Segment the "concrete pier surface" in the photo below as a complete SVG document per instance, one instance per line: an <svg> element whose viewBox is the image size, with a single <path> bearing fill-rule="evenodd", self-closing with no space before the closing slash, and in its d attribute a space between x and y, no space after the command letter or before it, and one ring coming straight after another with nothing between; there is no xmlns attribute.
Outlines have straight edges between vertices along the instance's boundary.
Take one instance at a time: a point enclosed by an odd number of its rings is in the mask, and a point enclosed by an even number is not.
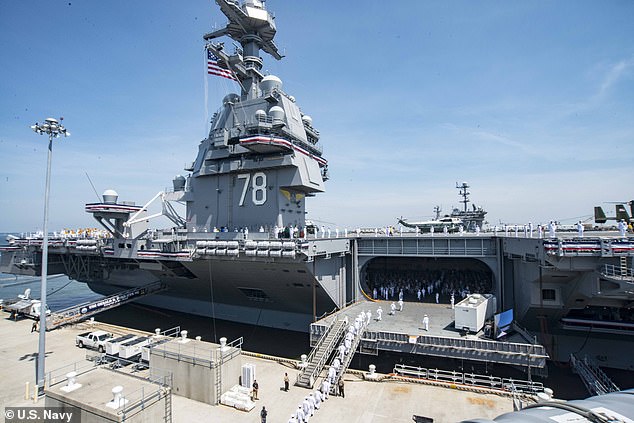
<svg viewBox="0 0 634 423"><path fill-rule="evenodd" d="M455 422L471 418L493 418L513 409L512 398L490 394L485 394L423 384L394 381L373 382L365 381L356 371L345 375L345 398L331 396L311 419L311 423L331 423L335 421L356 422L411 422L413 414L433 418L435 422ZM292 361L284 360L276 361L244 353L241 359L243 364L251 363L256 365L256 377L260 388L256 407L250 412L239 411L223 405L214 406L175 395L172 398L173 422L211 421L216 422L260 422L260 411L264 405L268 411L268 422L287 422L300 403L312 391L292 385L298 373ZM38 343L37 332L31 333L32 320L11 321L6 313L0 311L0 381L0 406L45 406L42 397L35 405L32 398L25 399L25 383L30 385L29 396L33 396L35 380L35 366ZM101 329L118 333L138 333L138 331L107 325L95 321L95 325L84 323L55 330L46 334L46 372L86 360L86 355L97 353L75 347L75 336L82 332ZM288 392L283 391L283 378L286 371L292 384ZM189 333L192 338L198 334Z"/></svg>

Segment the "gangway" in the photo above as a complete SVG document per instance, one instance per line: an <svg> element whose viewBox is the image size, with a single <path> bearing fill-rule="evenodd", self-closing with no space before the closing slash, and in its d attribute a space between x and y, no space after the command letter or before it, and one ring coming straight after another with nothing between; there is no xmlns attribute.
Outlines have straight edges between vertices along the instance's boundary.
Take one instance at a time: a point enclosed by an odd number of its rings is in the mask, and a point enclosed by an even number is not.
<svg viewBox="0 0 634 423"><path fill-rule="evenodd" d="M161 282L154 282L143 286L132 288L106 297L101 299L72 306L52 313L47 319L46 330L51 330L67 324L75 323L104 311L111 309L138 299L144 296L156 293L166 289L166 285Z"/></svg>
<svg viewBox="0 0 634 423"><path fill-rule="evenodd" d="M320 374L330 356L341 340L347 325L347 319L335 319L330 325L314 347L307 359L307 364L297 376L296 385L312 389L314 385L316 377Z"/></svg>
<svg viewBox="0 0 634 423"><path fill-rule="evenodd" d="M611 379L603 372L597 364L587 357L582 360L577 357L572 353L570 356L570 361L573 368L581 378L587 390L592 396L599 395L603 395L612 392L620 391L619 387L613 383Z"/></svg>
<svg viewBox="0 0 634 423"><path fill-rule="evenodd" d="M336 393L336 388L340 379L344 375L351 363L353 357L360 343L363 334L365 330L366 322L361 327L357 328L352 339L351 345L348 353L344 355L344 358L335 374L335 379L331 381L330 394L335 395Z"/></svg>

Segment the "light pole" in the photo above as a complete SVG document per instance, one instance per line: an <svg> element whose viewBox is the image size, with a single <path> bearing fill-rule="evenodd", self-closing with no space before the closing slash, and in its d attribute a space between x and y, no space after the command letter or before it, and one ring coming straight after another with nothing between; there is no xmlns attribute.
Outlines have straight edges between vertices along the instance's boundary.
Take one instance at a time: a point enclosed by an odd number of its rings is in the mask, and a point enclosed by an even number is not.
<svg viewBox="0 0 634 423"><path fill-rule="evenodd" d="M50 182L52 151L52 140L62 135L66 137L71 135L55 118L47 118L43 124L37 123L30 128L38 134L47 134L49 137L46 180L45 193L44 216L42 250L41 288L39 344L36 366L36 376L38 388L40 395L43 391L45 382L45 345L46 323L46 301L47 279L48 257L48 213Z"/></svg>

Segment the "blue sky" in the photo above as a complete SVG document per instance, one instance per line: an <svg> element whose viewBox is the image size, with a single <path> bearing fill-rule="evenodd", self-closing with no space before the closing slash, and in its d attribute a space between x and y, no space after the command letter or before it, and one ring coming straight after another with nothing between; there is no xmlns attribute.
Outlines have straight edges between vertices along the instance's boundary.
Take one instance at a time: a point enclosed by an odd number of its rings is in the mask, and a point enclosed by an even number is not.
<svg viewBox="0 0 634 423"><path fill-rule="evenodd" d="M331 174L326 192L308 201L309 218L341 227L393 225L396 217L424 218L432 215L435 204L447 211L459 204L455 182L469 181L474 202L487 208L490 223L560 220L566 222L591 215L593 205L634 198L632 183L634 147L634 1L413 1L317 2L269 0L266 6L275 13L278 32L276 42L286 56L280 63L265 55L265 70L278 76L319 131ZM210 78L206 105L202 34L226 21L212 0L108 2L23 0L0 2L0 192L0 231L27 231L42 228L47 139L32 132L28 126L49 116L61 117L73 136L54 141L50 228L97 226L82 206L97 199L85 174L89 174L99 193L109 187L118 191L121 199L144 203L165 187L195 158L199 141L206 136L208 113L215 111L224 95L237 89L228 81Z"/></svg>

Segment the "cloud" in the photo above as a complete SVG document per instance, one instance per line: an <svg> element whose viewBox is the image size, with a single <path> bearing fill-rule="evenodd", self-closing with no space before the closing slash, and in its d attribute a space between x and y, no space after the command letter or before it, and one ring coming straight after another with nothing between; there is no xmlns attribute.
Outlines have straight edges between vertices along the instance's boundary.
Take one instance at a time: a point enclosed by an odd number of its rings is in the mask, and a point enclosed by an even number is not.
<svg viewBox="0 0 634 423"><path fill-rule="evenodd" d="M595 96L597 98L604 98L609 93L613 86L617 84L623 77L627 75L634 65L634 58L628 58L630 59L623 60L611 65L606 72Z"/></svg>

